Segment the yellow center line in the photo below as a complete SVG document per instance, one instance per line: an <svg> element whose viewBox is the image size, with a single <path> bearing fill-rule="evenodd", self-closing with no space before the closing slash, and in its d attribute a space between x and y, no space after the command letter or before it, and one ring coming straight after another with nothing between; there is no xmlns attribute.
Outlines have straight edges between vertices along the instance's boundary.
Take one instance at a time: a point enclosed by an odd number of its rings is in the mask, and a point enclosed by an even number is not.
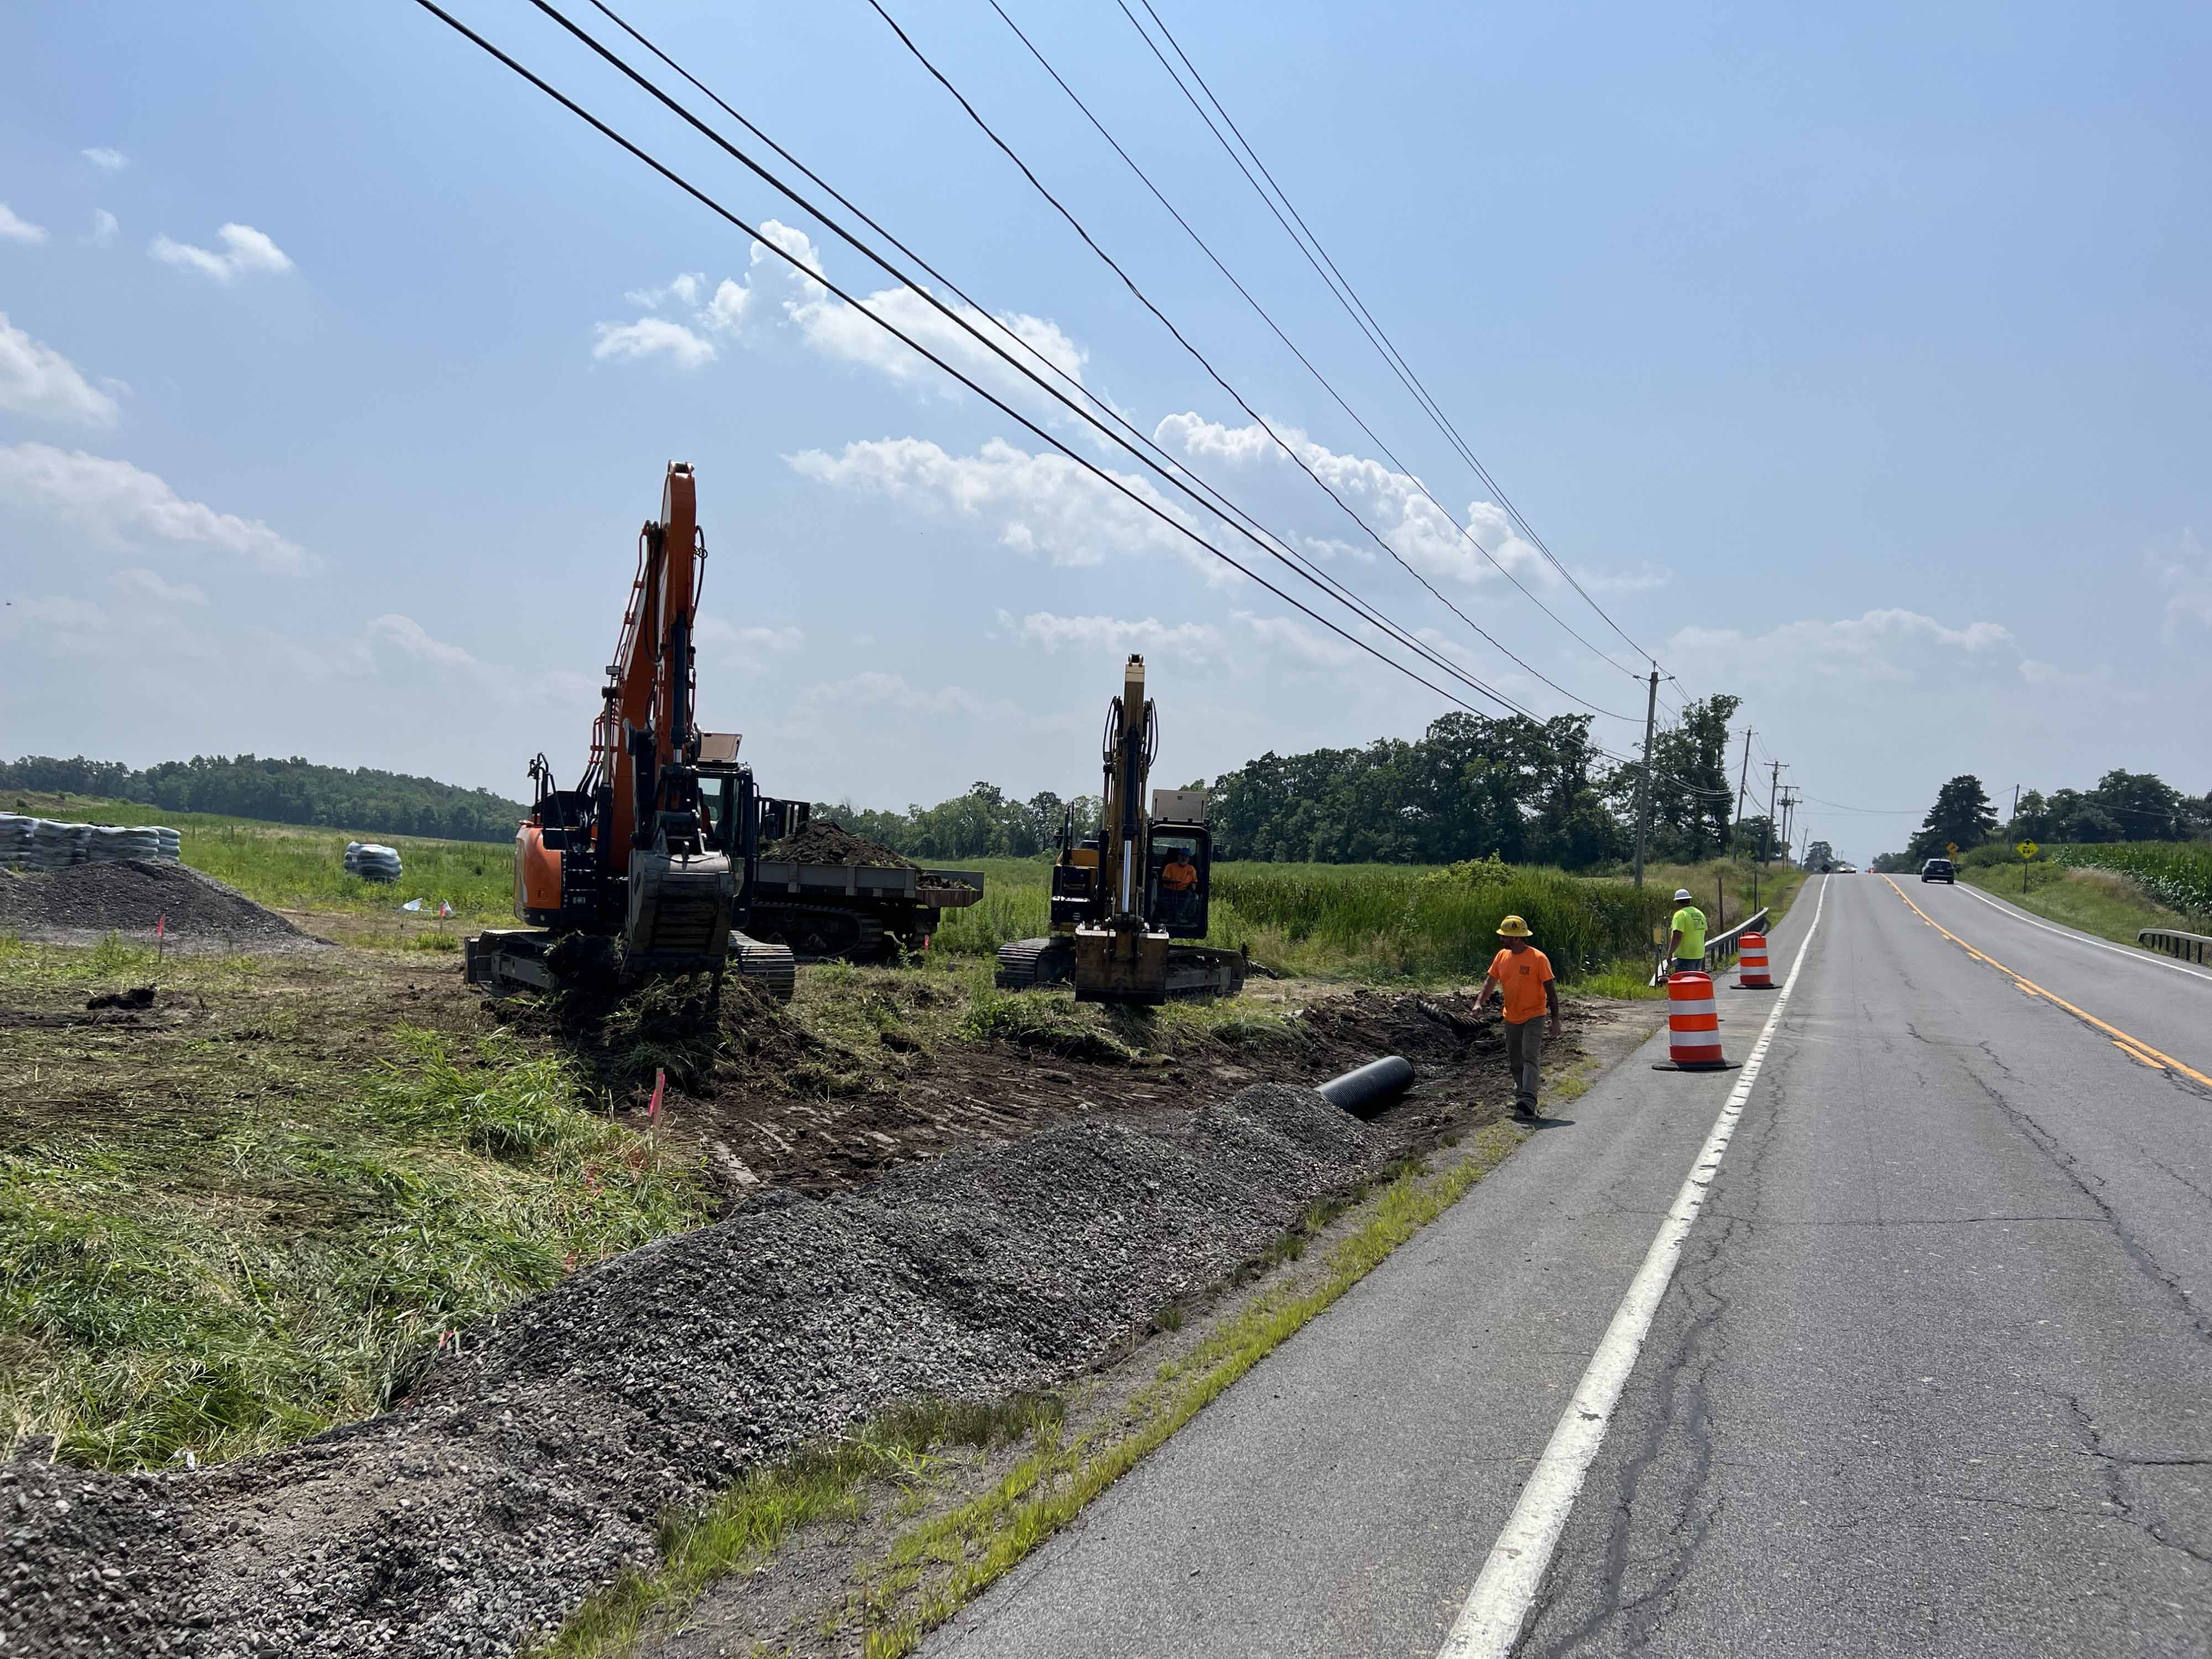
<svg viewBox="0 0 2212 1659"><path fill-rule="evenodd" d="M2126 1052L2147 1064L2172 1069L2212 1090L2212 1078L2172 1057L2064 1000L1995 959L1938 923L1908 896L1893 878L1884 876L1894 893L1923 921L1977 959L1991 966L2012 979L2021 991L2044 998L2110 1036Z"/></svg>
<svg viewBox="0 0 2212 1659"><path fill-rule="evenodd" d="M2148 1067L2154 1069L2162 1069L2156 1061L2148 1055L2131 1047L2128 1043L2115 1040L2112 1045L2130 1058Z"/></svg>

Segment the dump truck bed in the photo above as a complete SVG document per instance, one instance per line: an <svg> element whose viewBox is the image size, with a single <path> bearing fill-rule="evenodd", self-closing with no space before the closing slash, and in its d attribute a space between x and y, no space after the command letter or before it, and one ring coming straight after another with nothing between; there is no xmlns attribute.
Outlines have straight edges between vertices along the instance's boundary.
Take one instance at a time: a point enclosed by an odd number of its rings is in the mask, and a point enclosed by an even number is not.
<svg viewBox="0 0 2212 1659"><path fill-rule="evenodd" d="M763 858L757 862L755 894L810 899L841 896L908 901L936 908L963 908L980 901L985 878L981 872L920 869L857 864L831 865Z"/></svg>

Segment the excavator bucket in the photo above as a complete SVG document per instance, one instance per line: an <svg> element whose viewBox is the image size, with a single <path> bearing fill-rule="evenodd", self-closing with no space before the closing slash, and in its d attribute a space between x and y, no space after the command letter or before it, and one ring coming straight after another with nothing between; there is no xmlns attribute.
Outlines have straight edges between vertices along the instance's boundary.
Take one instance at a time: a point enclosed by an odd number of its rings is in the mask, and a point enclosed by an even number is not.
<svg viewBox="0 0 2212 1659"><path fill-rule="evenodd" d="M719 854L685 854L637 849L631 854L628 886L628 915L624 933L624 963L629 971L672 973L722 970L727 954L737 885L729 858Z"/></svg>

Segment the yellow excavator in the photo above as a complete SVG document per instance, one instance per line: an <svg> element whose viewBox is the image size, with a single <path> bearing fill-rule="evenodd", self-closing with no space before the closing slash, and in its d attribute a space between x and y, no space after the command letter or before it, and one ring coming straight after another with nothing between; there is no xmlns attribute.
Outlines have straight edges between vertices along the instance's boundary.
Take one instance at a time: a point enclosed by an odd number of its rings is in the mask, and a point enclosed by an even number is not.
<svg viewBox="0 0 2212 1659"><path fill-rule="evenodd" d="M1146 695L1143 657L1132 654L1125 666L1123 690L1109 705L1102 747L1103 787L1099 830L1078 844L1071 817L1063 823L1059 856L1052 871L1049 936L1010 943L998 951L997 983L1004 989L1040 988L1072 982L1078 1000L1157 1006L1173 997L1237 994L1250 968L1247 953L1182 943L1206 936L1210 906L1211 848L1204 790L1159 790L1146 794L1158 741L1158 710Z"/></svg>

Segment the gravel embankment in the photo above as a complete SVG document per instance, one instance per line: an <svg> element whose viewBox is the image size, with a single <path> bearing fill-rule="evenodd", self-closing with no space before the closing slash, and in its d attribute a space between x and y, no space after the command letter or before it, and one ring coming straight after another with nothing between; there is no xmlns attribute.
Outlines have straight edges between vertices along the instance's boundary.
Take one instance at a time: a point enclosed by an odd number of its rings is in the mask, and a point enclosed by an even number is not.
<svg viewBox="0 0 2212 1659"><path fill-rule="evenodd" d="M13 1465L6 1572L0 1575L0 1655L94 1652L418 1656L508 1653L630 1564L653 1563L655 1519L669 1504L698 1502L746 1467L843 1429L896 1400L923 1395L988 1397L1066 1381L1173 1299L1221 1278L1325 1195L1370 1173L1382 1156L1370 1131L1304 1087L1264 1084L1206 1108L1172 1134L1090 1122L894 1170L872 1187L817 1200L770 1194L708 1228L622 1256L510 1311L437 1365L402 1408L278 1454L210 1472L124 1478Z"/></svg>
<svg viewBox="0 0 2212 1659"><path fill-rule="evenodd" d="M161 921L170 948L291 949L319 947L321 942L222 882L173 860L125 860L78 865L51 872L0 876L0 929L49 943L94 943L111 933L150 939Z"/></svg>

